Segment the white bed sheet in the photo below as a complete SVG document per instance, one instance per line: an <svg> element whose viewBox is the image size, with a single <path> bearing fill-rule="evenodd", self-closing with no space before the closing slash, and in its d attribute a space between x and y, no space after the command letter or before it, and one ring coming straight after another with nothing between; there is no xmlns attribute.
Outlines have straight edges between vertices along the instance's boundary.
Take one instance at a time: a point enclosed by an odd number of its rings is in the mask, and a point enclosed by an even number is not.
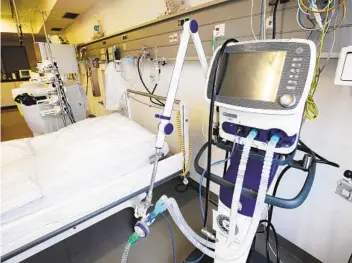
<svg viewBox="0 0 352 263"><path fill-rule="evenodd" d="M150 171L149 158L154 152L155 135L151 133L136 123L118 114L114 114L106 116L84 120L54 133L32 138L1 143L1 182L2 186L1 197L1 254L3 255L19 247L94 211L133 192L140 187L149 185ZM147 174L141 178L141 174L132 172L145 168ZM176 166L181 167L183 158L175 158ZM163 151L165 155L168 151L168 147L165 143ZM159 180L167 175L158 173Z"/></svg>

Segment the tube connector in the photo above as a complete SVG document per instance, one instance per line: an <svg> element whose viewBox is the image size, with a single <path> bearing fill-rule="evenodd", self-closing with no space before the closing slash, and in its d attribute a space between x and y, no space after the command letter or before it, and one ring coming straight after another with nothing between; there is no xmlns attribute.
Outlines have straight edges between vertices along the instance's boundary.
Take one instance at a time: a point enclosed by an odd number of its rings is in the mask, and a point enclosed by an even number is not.
<svg viewBox="0 0 352 263"><path fill-rule="evenodd" d="M144 221L149 225L153 223L155 219L159 214L164 212L167 208L168 206L167 199L168 199L166 195L163 195L156 203L153 211L147 215L146 219Z"/></svg>
<svg viewBox="0 0 352 263"><path fill-rule="evenodd" d="M280 136L277 134L273 135L270 139L269 144L274 145L276 146L277 144L280 140Z"/></svg>
<svg viewBox="0 0 352 263"><path fill-rule="evenodd" d="M248 135L247 138L253 138L254 139L258 134L258 130L256 129L252 129Z"/></svg>
<svg viewBox="0 0 352 263"><path fill-rule="evenodd" d="M210 233L207 229L203 228L202 227L201 231L207 238L208 239L209 239L213 241L217 242L218 240L215 235Z"/></svg>
<svg viewBox="0 0 352 263"><path fill-rule="evenodd" d="M130 237L128 241L131 245L133 245L142 237L136 232L134 232Z"/></svg>

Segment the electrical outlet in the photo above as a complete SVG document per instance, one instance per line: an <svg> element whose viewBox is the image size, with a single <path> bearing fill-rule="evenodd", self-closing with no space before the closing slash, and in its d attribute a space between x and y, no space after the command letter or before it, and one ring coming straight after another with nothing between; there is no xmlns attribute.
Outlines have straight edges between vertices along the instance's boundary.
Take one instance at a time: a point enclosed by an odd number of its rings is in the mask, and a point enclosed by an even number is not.
<svg viewBox="0 0 352 263"><path fill-rule="evenodd" d="M338 181L337 186L335 193L342 197L343 198L351 202L352 202L352 180L344 179L342 179Z"/></svg>
<svg viewBox="0 0 352 263"><path fill-rule="evenodd" d="M225 35L225 24L218 24L220 25L216 25L214 29L214 37L216 38L220 37L224 37Z"/></svg>
<svg viewBox="0 0 352 263"><path fill-rule="evenodd" d="M123 49L126 50L126 44L124 42L123 47Z"/></svg>
<svg viewBox="0 0 352 263"><path fill-rule="evenodd" d="M268 29L272 29L273 27L273 18L274 17L270 16L266 19L266 28Z"/></svg>
<svg viewBox="0 0 352 263"><path fill-rule="evenodd" d="M175 34L169 35L169 43L178 42L178 34L177 33L173 33Z"/></svg>
<svg viewBox="0 0 352 263"><path fill-rule="evenodd" d="M176 32L173 36L173 42L178 42L178 35Z"/></svg>

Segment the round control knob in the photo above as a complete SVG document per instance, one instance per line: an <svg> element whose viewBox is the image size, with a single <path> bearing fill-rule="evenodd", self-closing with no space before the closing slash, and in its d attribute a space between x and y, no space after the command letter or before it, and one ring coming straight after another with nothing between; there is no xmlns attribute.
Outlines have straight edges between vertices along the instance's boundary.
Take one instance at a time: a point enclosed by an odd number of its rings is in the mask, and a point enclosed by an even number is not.
<svg viewBox="0 0 352 263"><path fill-rule="evenodd" d="M285 94L280 97L280 104L284 107L291 107L295 105L296 103L296 97L294 95L290 94Z"/></svg>

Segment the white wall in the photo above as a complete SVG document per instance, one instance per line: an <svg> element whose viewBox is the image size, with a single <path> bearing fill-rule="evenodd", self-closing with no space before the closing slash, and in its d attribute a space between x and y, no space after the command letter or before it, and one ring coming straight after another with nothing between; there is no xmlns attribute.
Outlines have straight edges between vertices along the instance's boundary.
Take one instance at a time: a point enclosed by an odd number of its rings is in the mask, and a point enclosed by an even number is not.
<svg viewBox="0 0 352 263"><path fill-rule="evenodd" d="M318 120L305 122L302 132L302 137L305 143L323 156L342 165L340 169L332 168L322 165L318 167L316 179L310 195L307 200L300 208L292 210L275 209L274 216L274 223L278 233L319 259L324 262L345 263L351 253L352 235L352 204L341 198L335 194L336 183L342 176L344 170L352 168L352 141L348 137L352 132L351 116L352 112L352 88L333 86L333 77L336 64L336 60L330 60L329 65L322 74L316 97L320 113ZM102 19L102 23L107 34L111 34L119 30L142 23L157 17L159 13L164 11L163 0L153 1L153 8L149 8L151 1L101 0L75 23L67 32L70 41L83 42L89 40L92 31L93 15L97 12ZM204 99L204 80L202 71L198 62L186 62L182 74L177 98L182 100L190 107L190 136L195 155L206 139L202 134L202 124L204 123L206 131L208 115L208 106ZM279 189L278 196L291 197L295 195L303 184L304 176L300 172L292 171L283 180ZM153 117L156 110L134 102L132 106L134 119L146 127L156 130L156 123ZM162 77L156 94L166 95L173 67L171 63L162 68ZM214 159L222 159L225 154L216 148L213 155ZM102 114L106 113L101 106L92 101L95 111ZM173 139L168 138L172 150L177 149L177 142ZM192 168L192 177L198 181L199 177ZM222 166L212 170L221 174ZM143 90L139 81L134 88ZM111 23L105 25L105 19ZM351 34L351 30L347 30L346 34ZM216 187L211 188L216 191Z"/></svg>
<svg viewBox="0 0 352 263"><path fill-rule="evenodd" d="M76 22L73 24L66 30L65 34L69 41L73 44L85 42L92 40L93 31L93 27L96 21L94 16L97 15L100 19L101 25L105 34L106 35L110 35L122 30L144 23L157 18L165 13L166 9L164 0L100 0L95 4L86 12L78 17ZM190 7L212 1L213 0L187 0Z"/></svg>
<svg viewBox="0 0 352 263"><path fill-rule="evenodd" d="M352 124L351 120L352 108L352 87L334 86L333 81L337 60L333 59L329 62L328 66L322 74L319 87L315 97L319 110L319 118L315 121L306 121L302 130L301 138L307 145L326 158L340 164L341 168L334 168L323 165L318 165L315 181L310 194L305 203L299 208L292 210L274 209L273 222L278 232L289 240L324 262L347 262L352 250L352 204L335 194L336 184L346 169L352 169L352 141L349 137L352 133ZM290 171L283 179L278 191L278 197L294 197L299 190L305 178L303 173L296 171Z"/></svg>

